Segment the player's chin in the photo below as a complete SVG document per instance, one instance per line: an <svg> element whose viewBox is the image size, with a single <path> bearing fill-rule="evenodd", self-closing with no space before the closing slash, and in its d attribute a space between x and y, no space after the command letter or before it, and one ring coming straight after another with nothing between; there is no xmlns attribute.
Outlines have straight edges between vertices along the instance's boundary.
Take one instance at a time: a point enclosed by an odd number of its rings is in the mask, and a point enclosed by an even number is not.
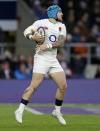
<svg viewBox="0 0 100 131"><path fill-rule="evenodd" d="M59 19L61 18L57 19L57 21L62 22L63 22L63 19Z"/></svg>

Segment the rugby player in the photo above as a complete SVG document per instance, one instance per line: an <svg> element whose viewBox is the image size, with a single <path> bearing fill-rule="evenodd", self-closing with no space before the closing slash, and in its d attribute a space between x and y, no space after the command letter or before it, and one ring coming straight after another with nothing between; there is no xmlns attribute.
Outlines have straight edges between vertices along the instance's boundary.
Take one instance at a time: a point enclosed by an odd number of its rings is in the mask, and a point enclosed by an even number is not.
<svg viewBox="0 0 100 131"><path fill-rule="evenodd" d="M55 82L57 86L57 89L55 97L55 107L53 111L52 110L52 115L57 118L60 123L64 125L66 125L66 122L63 117L61 113L61 109L66 91L67 85L66 79L64 71L59 63L57 59L57 48L63 47L64 44L66 39L66 28L64 23L63 22L63 14L61 8L57 5L53 5L49 7L48 7L47 11L48 19L43 19L35 21L32 25L25 29L24 34L24 36L30 40L38 42L37 43L36 53L34 56L34 62L32 79L30 85L27 87L22 96L21 103L20 103L18 108L15 112L15 117L17 121L17 122L22 123L23 114L25 107L28 103L31 97L34 93L37 88L38 88L40 84L43 80L45 75L48 74ZM41 29L40 33L38 33L39 29Z"/></svg>

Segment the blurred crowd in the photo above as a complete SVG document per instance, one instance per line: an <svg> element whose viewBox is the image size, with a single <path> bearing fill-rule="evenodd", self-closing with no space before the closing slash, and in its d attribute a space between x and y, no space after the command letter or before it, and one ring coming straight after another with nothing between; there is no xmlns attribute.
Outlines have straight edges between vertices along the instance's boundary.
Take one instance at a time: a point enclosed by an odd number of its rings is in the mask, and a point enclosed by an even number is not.
<svg viewBox="0 0 100 131"><path fill-rule="evenodd" d="M66 25L67 30L68 32L67 37L67 41L65 47L63 51L59 51L58 56L58 58L61 64L66 72L66 76L72 78L100 78L100 1L98 0L76 0L78 1L72 0L48 0L48 2L45 0L24 0L33 11L37 19L42 19L47 18L47 14L46 11L47 7L53 4L57 4L61 7L64 14L64 22ZM73 47L72 45L69 51L70 44L69 46L70 42L72 44L73 42ZM70 57L69 55L70 53Z"/></svg>
<svg viewBox="0 0 100 131"><path fill-rule="evenodd" d="M47 14L46 11L47 7L53 4L57 4L60 5L64 14L64 21L66 25L68 33L70 34L70 42L75 42L73 43L82 42L97 42L97 37L100 37L100 1L98 0L76 0L78 1L72 0L48 0L48 2L45 0L24 0L29 6L33 11L38 19L40 19L47 18Z"/></svg>
<svg viewBox="0 0 100 131"><path fill-rule="evenodd" d="M56 4L60 5L63 11L64 15L64 22L66 26L68 32L67 37L67 42L65 42L69 44L65 44L65 48L58 51L58 59L64 70L67 78L72 78L70 79L79 78L87 78L89 79L100 78L100 0L76 0L78 1L72 0L23 0L29 7L34 13L36 18L39 19L47 18L47 14L46 11L47 7L51 5L52 4ZM15 55L8 51L4 51L3 57L0 57L0 79L17 79L22 80L27 79L31 79L32 75L32 69L34 65L33 60L33 55L30 55L26 60L26 57L22 54L18 55ZM15 34L14 32L10 33L9 32L3 33L2 28L0 28L0 41L1 43L5 41L15 41ZM5 39L3 38L8 38L9 35L9 39ZM14 53L14 49L12 52ZM45 77L48 78L48 76Z"/></svg>
<svg viewBox="0 0 100 131"><path fill-rule="evenodd" d="M26 58L23 54L17 55L19 56L9 53L11 52L7 51L3 54L2 59L0 59L0 79L16 79L20 80L31 79L32 75L33 62L33 58L31 54L28 58L27 60Z"/></svg>
<svg viewBox="0 0 100 131"><path fill-rule="evenodd" d="M7 79L5 80L13 79L22 80L31 79L32 77L32 70L34 65L33 60L33 55L30 55L27 59L23 54L17 55L19 56L10 53L9 51L5 51L5 52L2 57L2 60L0 57L0 79ZM63 49L58 51L58 56L57 56L60 63L65 72L66 76L66 78L72 78L70 79L81 78L79 79L84 78L92 79L95 78L100 78L100 66L99 64L95 66L87 66L87 63L85 57L80 57L82 56L78 55L72 58L71 59L70 61L66 60L66 54L64 50ZM47 79L49 77L48 75L44 77Z"/></svg>
<svg viewBox="0 0 100 131"><path fill-rule="evenodd" d="M12 43L10 42L15 42L16 38L16 31L5 31L1 28L3 27L0 27L0 40L1 44L3 42Z"/></svg>

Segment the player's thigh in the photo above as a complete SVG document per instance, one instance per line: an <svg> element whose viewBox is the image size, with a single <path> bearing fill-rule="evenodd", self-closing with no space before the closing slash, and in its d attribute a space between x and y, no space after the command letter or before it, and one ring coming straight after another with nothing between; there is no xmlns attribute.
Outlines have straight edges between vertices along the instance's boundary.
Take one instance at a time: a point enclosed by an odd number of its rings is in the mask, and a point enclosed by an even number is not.
<svg viewBox="0 0 100 131"><path fill-rule="evenodd" d="M38 57L34 59L33 73L40 74L47 74L47 73L49 69L49 64L44 58L40 58Z"/></svg>
<svg viewBox="0 0 100 131"><path fill-rule="evenodd" d="M51 73L50 75L51 77L55 82L59 88L66 88L67 86L66 77L64 72L62 71L63 72L59 72Z"/></svg>
<svg viewBox="0 0 100 131"><path fill-rule="evenodd" d="M30 83L31 88L36 88L40 85L44 78L44 74L40 73L33 73L32 77L31 84Z"/></svg>

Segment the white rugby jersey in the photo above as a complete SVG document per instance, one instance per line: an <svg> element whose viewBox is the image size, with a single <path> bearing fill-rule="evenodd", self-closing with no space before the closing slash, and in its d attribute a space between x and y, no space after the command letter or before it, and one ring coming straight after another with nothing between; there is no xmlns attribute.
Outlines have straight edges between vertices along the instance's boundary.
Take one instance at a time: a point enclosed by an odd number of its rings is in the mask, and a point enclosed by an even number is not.
<svg viewBox="0 0 100 131"><path fill-rule="evenodd" d="M24 31L24 35L26 36L26 34L30 33L32 29L35 31L39 30L38 29L38 28L43 27L45 31L45 40L43 44L47 44L49 43L53 44L57 41L58 41L59 34L60 35L64 35L62 36L66 37L66 29L65 24L64 24L60 22L55 23L55 24L49 21L49 19L41 19L43 20L38 20L35 22ZM43 51L40 53L36 53L35 56L42 56L46 57L50 59L52 59L57 56L57 50L56 48L54 49L49 49L45 51Z"/></svg>

